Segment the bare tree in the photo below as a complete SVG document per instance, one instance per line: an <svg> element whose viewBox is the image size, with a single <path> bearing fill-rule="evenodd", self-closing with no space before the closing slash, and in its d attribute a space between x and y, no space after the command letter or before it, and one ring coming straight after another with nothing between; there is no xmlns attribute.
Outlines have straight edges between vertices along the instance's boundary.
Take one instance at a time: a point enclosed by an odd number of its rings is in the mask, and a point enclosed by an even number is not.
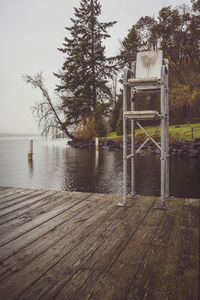
<svg viewBox="0 0 200 300"><path fill-rule="evenodd" d="M61 120L64 119L64 112L61 106L53 104L53 103L44 85L44 80L42 74L43 73L39 73L32 77L28 75L25 75L24 78L25 82L32 85L32 87L37 88L39 88L42 93L43 99L41 102L35 104L32 108L33 114L37 116L38 120L38 125L42 130L42 132L41 132L43 136L52 135L54 138L58 133L63 132L70 138L73 139L74 137L72 133L67 129L65 121ZM63 117L61 118L62 113Z"/></svg>

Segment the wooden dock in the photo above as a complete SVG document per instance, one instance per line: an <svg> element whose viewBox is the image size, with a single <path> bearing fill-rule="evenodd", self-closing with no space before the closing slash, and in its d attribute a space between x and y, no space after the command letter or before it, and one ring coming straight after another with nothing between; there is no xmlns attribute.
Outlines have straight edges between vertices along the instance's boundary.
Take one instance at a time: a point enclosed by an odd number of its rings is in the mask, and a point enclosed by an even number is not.
<svg viewBox="0 0 200 300"><path fill-rule="evenodd" d="M121 195L81 193L77 192L53 191L0 187L0 300L21 299L29 300L34 299L121 299L148 299L161 300L165 299L182 300L197 300L199 296L199 246L199 199L174 199L170 204L171 210L158 210L154 208L159 199L152 197L141 197L134 200L133 206L129 208L117 207L116 205L121 199Z"/></svg>

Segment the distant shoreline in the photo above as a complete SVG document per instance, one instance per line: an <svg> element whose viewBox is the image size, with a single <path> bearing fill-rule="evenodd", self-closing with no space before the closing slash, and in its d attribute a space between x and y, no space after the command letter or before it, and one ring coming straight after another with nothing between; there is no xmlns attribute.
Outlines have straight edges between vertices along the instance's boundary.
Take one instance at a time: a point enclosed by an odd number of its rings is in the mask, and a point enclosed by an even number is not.
<svg viewBox="0 0 200 300"><path fill-rule="evenodd" d="M38 134L24 133L0 133L0 137L39 137L42 135Z"/></svg>

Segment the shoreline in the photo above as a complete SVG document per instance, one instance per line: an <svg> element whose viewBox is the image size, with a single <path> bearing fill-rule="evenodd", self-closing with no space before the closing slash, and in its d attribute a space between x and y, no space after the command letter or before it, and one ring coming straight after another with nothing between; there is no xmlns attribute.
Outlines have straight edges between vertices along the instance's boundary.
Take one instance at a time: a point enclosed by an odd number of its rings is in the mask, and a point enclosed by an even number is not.
<svg viewBox="0 0 200 300"><path fill-rule="evenodd" d="M174 140L169 142L169 154L173 156L175 155L178 156L187 156L190 158L195 158L200 157L200 140L199 138L192 141L180 140ZM104 150L104 149L108 149L110 151L119 151L123 149L123 141L121 140L115 141L111 139L100 139L99 142L99 149ZM80 140L76 139L78 140L69 141L68 144L72 147L77 148L84 149L91 148L89 149L95 148L95 141L93 140L88 141ZM159 155L160 153L159 149L157 148L153 142L149 142L144 146L140 152L142 154L152 154ZM131 145L129 140L128 139L127 148L129 150L131 149ZM139 147L141 143L136 143L135 146L136 151Z"/></svg>

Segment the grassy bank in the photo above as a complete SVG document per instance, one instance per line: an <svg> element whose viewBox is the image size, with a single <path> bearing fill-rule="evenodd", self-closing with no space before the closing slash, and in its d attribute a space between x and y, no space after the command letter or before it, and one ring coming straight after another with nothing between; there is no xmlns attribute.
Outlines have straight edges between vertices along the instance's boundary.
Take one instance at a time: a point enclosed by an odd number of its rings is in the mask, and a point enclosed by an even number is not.
<svg viewBox="0 0 200 300"><path fill-rule="evenodd" d="M175 140L192 140L196 138L200 138L200 128L200 123L197 123L193 124L189 124L191 125L186 124L178 125L175 126L175 125L169 127L169 131L170 139ZM122 136L118 136L117 137L116 132L111 132L105 137L108 139L117 140L121 140L122 138ZM142 139L144 136L145 135L141 129L136 126L135 135L136 135L136 139ZM155 131L156 127L144 127L147 132L152 133ZM159 128L156 134L157 138L159 138L160 134L160 128ZM192 136L192 132L193 130L193 134ZM199 127L199 128L195 128L198 127Z"/></svg>

